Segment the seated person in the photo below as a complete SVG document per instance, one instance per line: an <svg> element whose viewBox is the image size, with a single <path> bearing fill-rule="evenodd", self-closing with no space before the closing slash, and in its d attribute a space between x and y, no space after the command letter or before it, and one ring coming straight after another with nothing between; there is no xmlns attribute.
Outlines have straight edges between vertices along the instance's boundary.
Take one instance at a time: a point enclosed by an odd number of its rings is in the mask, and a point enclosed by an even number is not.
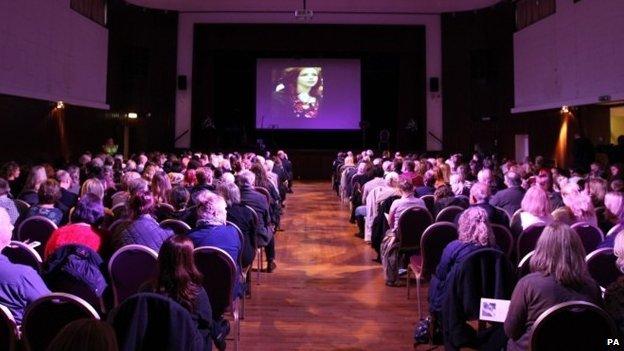
<svg viewBox="0 0 624 351"><path fill-rule="evenodd" d="M78 195L68 190L72 184L72 179L70 175L67 171L63 170L56 171L56 178L59 183L60 190L61 194L59 200L56 202L55 207L62 211L64 216L61 223L67 223L70 209L76 205L78 201Z"/></svg>
<svg viewBox="0 0 624 351"><path fill-rule="evenodd" d="M147 191L140 191L131 197L128 203L128 207L131 223L113 237L113 245L115 250L127 245L136 244L148 247L158 252L164 240L173 235L173 231L161 228L158 223L151 215L154 208L154 203L152 194Z"/></svg>
<svg viewBox="0 0 624 351"><path fill-rule="evenodd" d="M538 240L534 254L531 258L530 264L532 273L521 278L514 289L504 327L505 333L509 339L507 347L508 351L523 350L528 350L533 326L538 317L545 311L556 304L568 301L586 301L601 305L601 294L598 286L588 273L585 261L585 252L580 238L568 225L558 222L554 222L546 227Z"/></svg>
<svg viewBox="0 0 624 351"><path fill-rule="evenodd" d="M213 317L209 298L202 284L203 277L194 264L193 252L194 246L190 239L185 236L171 236L165 240L161 246L158 257L158 269L157 278L142 289L167 296L187 309L196 323L197 331L201 335L205 345L204 350L212 350L212 337Z"/></svg>
<svg viewBox="0 0 624 351"><path fill-rule="evenodd" d="M223 182L216 186L218 193L223 197L226 202L227 206L226 210L227 214L227 220L237 225L245 237L245 245L243 249L242 261L241 263L242 267L246 267L252 264L253 259L255 255L254 249L256 240L256 232L254 215L252 210L241 204L241 198L240 191L234 183L223 183Z"/></svg>
<svg viewBox="0 0 624 351"><path fill-rule="evenodd" d="M11 220L11 224L15 224L19 216L19 211L16 206L13 200L9 196L11 190L9 186L9 182L1 178L0 179L0 207L6 210Z"/></svg>
<svg viewBox="0 0 624 351"><path fill-rule="evenodd" d="M471 187L470 192L470 204L469 208L475 207L479 207L485 210L488 215L488 222L494 224L498 224L508 226L508 219L506 214L502 211L489 204L488 201L491 193L489 184L478 182ZM459 214L456 218L455 222L457 222L459 218Z"/></svg>
<svg viewBox="0 0 624 351"><path fill-rule="evenodd" d="M502 208L511 216L521 207L521 203L525 194L525 190L521 187L522 179L519 174L513 171L508 171L504 177L507 188L497 192L490 198L489 203L494 206Z"/></svg>
<svg viewBox="0 0 624 351"><path fill-rule="evenodd" d="M173 187L169 196L170 198L170 204L174 207L174 211L171 215L172 218L183 221L192 227L194 226L196 221L195 219L196 217L194 213L193 208L189 207L190 195L189 191L184 187L180 186Z"/></svg>
<svg viewBox="0 0 624 351"><path fill-rule="evenodd" d="M520 224L523 231L532 224L539 223L549 224L554 221L550 213L550 202L547 194L541 187L534 185L527 190L521 204L522 213L520 211Z"/></svg>
<svg viewBox="0 0 624 351"><path fill-rule="evenodd" d="M449 274L455 266L461 264L468 255L476 251L485 247L495 247L495 238L490 225L487 212L482 208L478 206L471 206L460 214L458 222L458 239L448 244L442 254L440 261L431 279L429 290L429 305L430 313L440 319L443 304L445 300L447 292L446 286Z"/></svg>
<svg viewBox="0 0 624 351"><path fill-rule="evenodd" d="M396 232L398 226L398 222L401 215L404 211L412 207L418 206L426 209L426 206L423 200L419 198L414 196L414 186L411 178L406 179L402 179L399 184L399 189L402 197L392 202L389 213L389 228Z"/></svg>
<svg viewBox="0 0 624 351"><path fill-rule="evenodd" d="M10 310L18 325L21 324L24 313L27 305L39 298L50 293L42 279L36 271L30 267L18 264L11 263L8 258L0 253L0 305L6 306ZM10 218L5 210L0 208L0 252L10 244L13 227L10 222Z"/></svg>
<svg viewBox="0 0 624 351"><path fill-rule="evenodd" d="M97 227L102 221L104 214L104 208L100 198L94 194L87 193L81 197L70 219L70 224L61 227L55 230L51 235L46 245L44 252L44 258L49 257L55 250L64 245L73 244L78 244L86 246L97 252L104 258L109 252L107 236Z"/></svg>
<svg viewBox="0 0 624 351"><path fill-rule="evenodd" d="M238 265L239 252L242 250L238 234L234 227L226 225L227 214L226 209L227 205L225 201L222 197L207 190L201 190L196 195L195 200L197 203L197 223L194 229L186 235L192 240L195 247L208 246L215 246L227 252Z"/></svg>
<svg viewBox="0 0 624 351"><path fill-rule="evenodd" d="M434 207L435 213L431 213L433 217L437 216L437 214L445 208L451 206L459 206L463 208L467 208L468 204L467 197L461 196L455 196L451 186L447 185L442 185L435 190L434 195Z"/></svg>
<svg viewBox="0 0 624 351"><path fill-rule="evenodd" d="M620 276L616 281L607 287L604 296L605 306L604 304L605 309L611 316L619 329L620 333L624 333L624 276ZM613 247L614 253L617 258L616 265L619 270L624 273L624 232L620 232L616 234L612 234L615 238Z"/></svg>
<svg viewBox="0 0 624 351"><path fill-rule="evenodd" d="M564 207L559 208L552 213L554 219L565 223L569 225L579 222L586 222L597 227L598 223L594 208L590 196L586 193L580 191L578 185L575 183L568 183L563 186L561 191Z"/></svg>
<svg viewBox="0 0 624 351"><path fill-rule="evenodd" d="M616 238L616 234L624 229L624 194L620 192L610 192L605 195L604 201L606 210L605 215L609 221L613 223L614 227L618 227L620 229L614 229L615 233L606 236L603 242L599 246L599 248L610 247L614 247L614 241Z"/></svg>
<svg viewBox="0 0 624 351"><path fill-rule="evenodd" d="M47 175L44 167L39 165L38 166L34 166L30 169L29 174L21 193L19 194L18 198L26 202L31 206L35 205L39 202L38 194L38 190L42 183L46 181Z"/></svg>
<svg viewBox="0 0 624 351"><path fill-rule="evenodd" d="M38 190L39 199L38 204L31 206L25 214L18 219L18 222L21 223L28 218L34 216L41 216L50 220L58 226L60 224L63 217L63 212L59 209L54 207L57 201L60 199L61 195L59 184L55 179L49 179L42 183Z"/></svg>

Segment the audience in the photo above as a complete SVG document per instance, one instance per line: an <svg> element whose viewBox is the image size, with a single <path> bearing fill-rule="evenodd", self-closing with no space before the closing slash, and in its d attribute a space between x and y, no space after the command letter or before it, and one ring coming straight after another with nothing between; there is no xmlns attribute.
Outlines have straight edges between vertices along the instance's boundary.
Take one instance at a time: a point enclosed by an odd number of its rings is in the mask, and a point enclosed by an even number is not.
<svg viewBox="0 0 624 351"><path fill-rule="evenodd" d="M491 197L489 201L490 205L502 208L506 211L509 216L511 216L521 207L521 203L525 194L525 190L521 187L522 181L521 177L517 173L510 171L505 174L505 184L507 188L499 191Z"/></svg>
<svg viewBox="0 0 624 351"><path fill-rule="evenodd" d="M599 287L589 275L585 261L585 252L581 241L577 234L566 224L555 222L545 228L538 241L530 263L532 273L520 279L513 292L507 316L504 325L505 332L509 339L507 350L528 350L533 326L538 317L549 308L561 302L582 300L601 305L601 296Z"/></svg>
<svg viewBox="0 0 624 351"><path fill-rule="evenodd" d="M58 226L62 221L64 214L60 209L54 207L58 200L61 198L61 194L59 184L55 179L48 179L41 184L38 191L38 203L30 207L26 213L18 219L19 224L31 216L40 216L48 219Z"/></svg>

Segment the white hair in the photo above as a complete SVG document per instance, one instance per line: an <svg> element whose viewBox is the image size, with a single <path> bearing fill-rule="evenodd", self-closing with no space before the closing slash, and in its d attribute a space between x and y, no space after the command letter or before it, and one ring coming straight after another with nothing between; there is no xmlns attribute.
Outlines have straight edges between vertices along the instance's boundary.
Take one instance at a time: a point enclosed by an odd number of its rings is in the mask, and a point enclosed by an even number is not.
<svg viewBox="0 0 624 351"><path fill-rule="evenodd" d="M386 172L390 172L393 171L393 163L390 161L384 161L382 165L382 169Z"/></svg>
<svg viewBox="0 0 624 351"><path fill-rule="evenodd" d="M265 168L267 171L268 172L272 172L274 165L274 161L270 160L266 160L265 163Z"/></svg>
<svg viewBox="0 0 624 351"><path fill-rule="evenodd" d="M7 212L4 208L0 208L0 251L9 245L12 236L13 228L14 228L12 224L9 216Z"/></svg>
<svg viewBox="0 0 624 351"><path fill-rule="evenodd" d="M228 172L226 172L222 174L221 178L224 183L233 183L235 182L235 178L233 174Z"/></svg>
<svg viewBox="0 0 624 351"><path fill-rule="evenodd" d="M387 185L390 186L395 186L397 185L399 181L399 177L398 173L394 172L388 172L384 177L385 180Z"/></svg>
<svg viewBox="0 0 624 351"><path fill-rule="evenodd" d="M248 170L244 170L240 172L239 172L237 177L241 185L249 185L253 186L255 183L255 174L252 172Z"/></svg>

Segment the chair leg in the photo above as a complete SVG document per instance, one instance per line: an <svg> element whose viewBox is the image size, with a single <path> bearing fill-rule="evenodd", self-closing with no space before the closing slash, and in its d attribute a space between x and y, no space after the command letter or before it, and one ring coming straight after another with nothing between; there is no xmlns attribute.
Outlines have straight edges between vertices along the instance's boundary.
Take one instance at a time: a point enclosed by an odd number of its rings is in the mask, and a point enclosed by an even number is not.
<svg viewBox="0 0 624 351"><path fill-rule="evenodd" d="M260 273L262 266L262 258L261 260L262 254L262 249L260 248L258 248L257 253L257 280L256 284L259 285L260 285Z"/></svg>
<svg viewBox="0 0 624 351"><path fill-rule="evenodd" d="M240 318L239 319L237 315L236 318L235 322L237 331L236 332L236 339L235 350L237 351L239 350L240 342L241 323Z"/></svg>
<svg viewBox="0 0 624 351"><path fill-rule="evenodd" d="M246 294L245 298L251 298L252 294L252 277L251 279L252 273L252 269L250 266L249 270L246 275L246 284L248 291L248 295Z"/></svg>
<svg viewBox="0 0 624 351"><path fill-rule="evenodd" d="M410 274L411 268L408 264L407 269L406 280L407 294L407 298L409 301L410 297Z"/></svg>
<svg viewBox="0 0 624 351"><path fill-rule="evenodd" d="M418 274L415 274L416 282L417 296L418 312L419 316L419 320L422 319L421 302L420 283L420 278Z"/></svg>

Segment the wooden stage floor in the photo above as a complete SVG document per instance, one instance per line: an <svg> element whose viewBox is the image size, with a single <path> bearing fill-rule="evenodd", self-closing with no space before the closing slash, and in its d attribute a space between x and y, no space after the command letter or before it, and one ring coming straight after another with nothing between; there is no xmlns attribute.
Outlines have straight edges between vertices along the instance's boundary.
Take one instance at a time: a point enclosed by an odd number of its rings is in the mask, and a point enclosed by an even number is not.
<svg viewBox="0 0 624 351"><path fill-rule="evenodd" d="M413 330L418 317L415 289L411 299L407 301L405 287L392 288L385 286L380 265L372 261L375 256L374 251L359 238L354 237L357 227L348 222L348 206L341 203L330 188L329 182L296 182L294 189L295 193L288 196L282 222L283 232L279 232L277 238L277 269L273 274L261 273L261 286L253 283L252 298L246 301L246 316L242 323L240 350L332 350L349 351L372 350L412 350ZM423 314L426 309L426 288L422 288ZM228 341L228 350L234 350L233 341Z"/></svg>

